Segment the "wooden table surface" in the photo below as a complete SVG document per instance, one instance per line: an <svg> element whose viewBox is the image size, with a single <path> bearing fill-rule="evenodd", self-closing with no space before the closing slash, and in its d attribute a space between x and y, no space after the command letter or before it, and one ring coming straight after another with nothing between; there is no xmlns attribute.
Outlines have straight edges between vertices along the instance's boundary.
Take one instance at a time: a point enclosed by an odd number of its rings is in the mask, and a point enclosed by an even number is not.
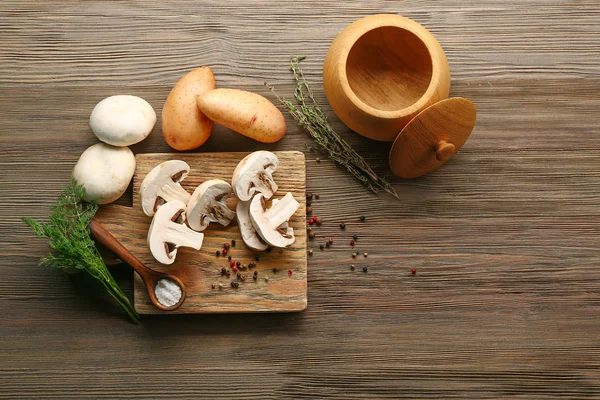
<svg viewBox="0 0 600 400"><path fill-rule="evenodd" d="M370 1L281 0L245 1L1 1L0 8L0 338L0 399L153 398L291 399L308 398L524 398L600 398L600 6L596 0L568 1ZM445 167L421 179L403 181L392 178L386 165L389 145L372 142L346 130L332 114L332 124L394 184L402 200L370 195L355 181L329 162L315 163L316 154L307 153L307 187L321 197L312 207L325 220L320 239L335 237L336 245L309 258L307 311L293 314L173 316L148 317L138 326L128 323L120 309L88 280L36 266L47 250L44 240L33 239L19 217L45 218L80 153L96 141L87 124L93 105L110 94L127 93L144 97L159 111L171 87L184 72L201 65L212 66L219 86L265 92L263 80L277 85L282 94L291 95L293 86L286 62L291 55L306 54L304 68L319 97L324 100L320 75L327 46L343 27L362 16L382 12L397 13L414 19L429 28L444 46L452 71L451 95L469 97L478 107L478 122L470 141ZM304 150L308 137L288 118L289 132L279 144L264 146L219 127L199 151ZM350 272L349 234L360 234L357 249L370 255L355 262L370 267L368 273ZM158 124L148 140L132 148L136 153L168 151ZM131 293L131 272L115 270L119 282ZM361 213L368 217L365 224L356 222ZM347 222L346 232L340 232L338 222ZM130 192L118 204L131 203Z"/></svg>

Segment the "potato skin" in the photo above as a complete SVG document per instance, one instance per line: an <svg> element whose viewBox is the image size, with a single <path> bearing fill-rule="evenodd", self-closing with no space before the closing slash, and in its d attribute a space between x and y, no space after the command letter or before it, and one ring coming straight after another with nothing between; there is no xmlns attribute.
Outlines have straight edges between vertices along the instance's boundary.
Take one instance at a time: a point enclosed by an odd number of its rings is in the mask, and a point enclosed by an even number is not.
<svg viewBox="0 0 600 400"><path fill-rule="evenodd" d="M194 149L202 145L210 136L214 123L197 108L196 96L217 88L212 70L208 67L201 67L186 74L178 81L169 94L165 102L162 112L162 131L165 141L173 148L177 150L187 150Z"/></svg>
<svg viewBox="0 0 600 400"><path fill-rule="evenodd" d="M271 143L279 141L286 134L286 125L284 116L275 105L263 96L250 92L232 89L216 89L197 96L198 108L209 118L215 122L262 143Z"/></svg>

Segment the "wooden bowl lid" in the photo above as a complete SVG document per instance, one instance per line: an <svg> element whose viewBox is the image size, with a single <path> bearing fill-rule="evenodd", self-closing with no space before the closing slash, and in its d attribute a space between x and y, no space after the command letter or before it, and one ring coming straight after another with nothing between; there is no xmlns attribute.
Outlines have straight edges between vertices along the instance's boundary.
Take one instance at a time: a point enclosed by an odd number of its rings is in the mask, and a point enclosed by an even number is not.
<svg viewBox="0 0 600 400"><path fill-rule="evenodd" d="M396 175L403 178L413 178L421 176L438 168L450 159L463 145L469 137L475 124L476 118L476 109L473 103L464 98L450 98L434 104L425 109L412 119L402 130L395 140L390 152L389 162L392 172Z"/></svg>

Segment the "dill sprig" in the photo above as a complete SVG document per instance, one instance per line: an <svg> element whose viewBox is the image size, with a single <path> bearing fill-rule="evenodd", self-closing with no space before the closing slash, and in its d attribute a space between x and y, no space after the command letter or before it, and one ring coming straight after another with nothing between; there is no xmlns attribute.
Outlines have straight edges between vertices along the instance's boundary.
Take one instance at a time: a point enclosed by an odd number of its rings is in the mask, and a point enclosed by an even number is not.
<svg viewBox="0 0 600 400"><path fill-rule="evenodd" d="M313 92L305 78L299 64L306 57L299 56L290 58L290 68L296 83L294 95L297 105L284 97L277 94L273 86L264 83L272 92L297 122L313 139L317 150L326 155L333 161L344 168L361 182L370 190L376 194L380 189L399 199L395 189L384 179L379 177L368 163L343 139L333 129L329 123L325 113L314 97Z"/></svg>
<svg viewBox="0 0 600 400"><path fill-rule="evenodd" d="M39 237L45 237L49 239L49 246L55 251L40 260L40 265L48 266L68 272L79 270L86 272L98 281L126 312L131 320L135 323L139 321L139 316L108 270L89 234L87 226L98 210L98 205L82 202L85 192L85 188L77 183L76 179L72 178L51 209L51 214L47 223L39 222L27 217L23 218L24 222L31 227L33 233Z"/></svg>

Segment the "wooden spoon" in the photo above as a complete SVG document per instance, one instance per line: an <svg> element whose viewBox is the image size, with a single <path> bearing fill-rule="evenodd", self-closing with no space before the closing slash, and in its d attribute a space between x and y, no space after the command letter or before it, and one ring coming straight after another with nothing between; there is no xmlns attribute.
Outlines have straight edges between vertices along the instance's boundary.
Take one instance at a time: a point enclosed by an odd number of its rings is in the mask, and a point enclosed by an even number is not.
<svg viewBox="0 0 600 400"><path fill-rule="evenodd" d="M99 221L92 219L88 225L92 238L93 238L116 254L121 260L133 268L140 276L144 282L148 291L152 303L161 310L170 311L177 309L182 305L186 297L186 293L185 286L180 279L175 276L156 271L146 266L117 240L109 231L105 229ZM180 300L175 304L171 306L166 306L160 303L155 293L156 284L163 279L171 280L181 288L182 295Z"/></svg>

